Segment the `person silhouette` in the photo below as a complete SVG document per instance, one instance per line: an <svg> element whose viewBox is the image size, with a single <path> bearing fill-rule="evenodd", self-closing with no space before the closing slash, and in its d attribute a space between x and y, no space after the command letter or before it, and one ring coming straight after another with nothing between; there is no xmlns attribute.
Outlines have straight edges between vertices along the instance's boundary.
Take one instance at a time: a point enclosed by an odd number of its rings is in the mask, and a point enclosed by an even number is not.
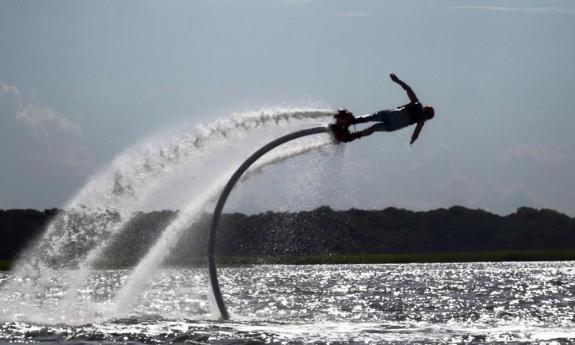
<svg viewBox="0 0 575 345"><path fill-rule="evenodd" d="M420 103L416 95L409 85L399 79L393 72L390 76L391 80L398 84L405 90L410 101L410 103L400 106L394 109L381 110L373 114L357 117L353 116L351 112L346 109L340 109L334 117L337 123L330 125L330 129L333 134L336 141L341 142L348 142L382 131L388 132L395 131L414 124L416 125L413 133L411 137L410 144L412 144L416 141L420 134L425 122L433 118L435 114L433 106L424 106ZM349 125L356 124L366 123L369 122L379 122L365 129L351 133L349 130Z"/></svg>

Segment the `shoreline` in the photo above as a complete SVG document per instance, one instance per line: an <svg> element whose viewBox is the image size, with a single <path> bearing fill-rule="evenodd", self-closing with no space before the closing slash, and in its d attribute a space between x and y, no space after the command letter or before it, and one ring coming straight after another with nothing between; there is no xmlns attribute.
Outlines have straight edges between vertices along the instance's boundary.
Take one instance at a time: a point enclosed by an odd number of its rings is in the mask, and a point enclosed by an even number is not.
<svg viewBox="0 0 575 345"><path fill-rule="evenodd" d="M573 250L551 250L547 251L541 250L507 251L465 252L419 253L370 254L348 254L319 255L284 257L223 257L218 259L218 265L223 266L233 266L267 264L306 265L313 265L324 264L328 265L343 264L397 264L420 263L450 263L473 262L523 262L546 261L575 261L575 249Z"/></svg>
<svg viewBox="0 0 575 345"><path fill-rule="evenodd" d="M322 265L355 264L398 264L421 263L451 263L474 262L523 262L546 261L575 261L575 249L571 250L520 250L498 251L470 252L415 253L371 254L328 254L324 255L263 257L239 256L225 256L217 258L218 267L228 267L281 264L286 265ZM206 267L205 258L201 258L185 263L174 263L163 266L177 268ZM101 263L96 269L126 269L134 267L133 265L125 265L117 263ZM15 261L0 261L0 271L9 271Z"/></svg>

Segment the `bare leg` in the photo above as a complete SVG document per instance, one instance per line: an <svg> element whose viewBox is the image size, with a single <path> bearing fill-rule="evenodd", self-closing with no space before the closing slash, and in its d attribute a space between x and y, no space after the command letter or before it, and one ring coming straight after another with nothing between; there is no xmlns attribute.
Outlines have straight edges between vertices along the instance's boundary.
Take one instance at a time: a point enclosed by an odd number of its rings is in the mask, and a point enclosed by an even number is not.
<svg viewBox="0 0 575 345"><path fill-rule="evenodd" d="M398 111L396 110L382 110L373 114L361 116L356 118L353 124L356 124L370 122L386 122L391 114L392 114Z"/></svg>
<svg viewBox="0 0 575 345"><path fill-rule="evenodd" d="M357 131L350 134L351 141L352 140L358 139L363 137L368 136L374 133L377 125L374 125L363 130Z"/></svg>
<svg viewBox="0 0 575 345"><path fill-rule="evenodd" d="M357 124L364 123L368 122L375 121L374 117L376 117L372 114L373 115L366 115L358 117L357 116L353 122L353 124Z"/></svg>

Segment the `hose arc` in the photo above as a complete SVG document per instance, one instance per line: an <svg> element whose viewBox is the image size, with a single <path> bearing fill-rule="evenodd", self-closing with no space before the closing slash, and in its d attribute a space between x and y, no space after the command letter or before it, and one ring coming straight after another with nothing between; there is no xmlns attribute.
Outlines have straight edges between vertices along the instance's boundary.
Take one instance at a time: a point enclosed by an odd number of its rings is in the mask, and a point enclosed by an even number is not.
<svg viewBox="0 0 575 345"><path fill-rule="evenodd" d="M228 197L233 188L238 181L247 169L261 157L268 152L281 145L290 141L307 136L329 132L328 127L315 127L290 133L274 140L265 145L255 152L242 163L234 173L229 180L221 193L214 210L209 230L208 243L208 270L211 288L219 314L219 319L226 320L230 318L222 296L217 274L215 259L216 233L220 217Z"/></svg>

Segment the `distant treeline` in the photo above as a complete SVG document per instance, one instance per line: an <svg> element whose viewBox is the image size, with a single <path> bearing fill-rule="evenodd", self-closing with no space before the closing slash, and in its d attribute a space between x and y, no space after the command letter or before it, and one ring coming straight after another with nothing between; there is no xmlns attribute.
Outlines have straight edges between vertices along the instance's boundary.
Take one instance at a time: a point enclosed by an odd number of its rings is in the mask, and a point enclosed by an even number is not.
<svg viewBox="0 0 575 345"><path fill-rule="evenodd" d="M575 250L575 219L556 211L547 209L519 208L516 212L506 216L501 216L484 211L455 206L450 208L419 212L393 208L381 210L358 210L336 211L324 206L312 211L292 212L268 212L255 215L226 214L222 217L218 234L218 255L232 257L283 257L339 255L368 255L408 253L447 253L509 251L536 251ZM145 213L138 212L106 249L101 264L112 265L132 265L142 257L159 236L164 228L178 213L174 211L157 211ZM0 260L13 260L23 248L40 235L50 220L62 211L53 209L44 211L30 210L0 210ZM170 253L167 264L186 264L200 261L205 255L207 232L210 216L205 214L184 233Z"/></svg>

